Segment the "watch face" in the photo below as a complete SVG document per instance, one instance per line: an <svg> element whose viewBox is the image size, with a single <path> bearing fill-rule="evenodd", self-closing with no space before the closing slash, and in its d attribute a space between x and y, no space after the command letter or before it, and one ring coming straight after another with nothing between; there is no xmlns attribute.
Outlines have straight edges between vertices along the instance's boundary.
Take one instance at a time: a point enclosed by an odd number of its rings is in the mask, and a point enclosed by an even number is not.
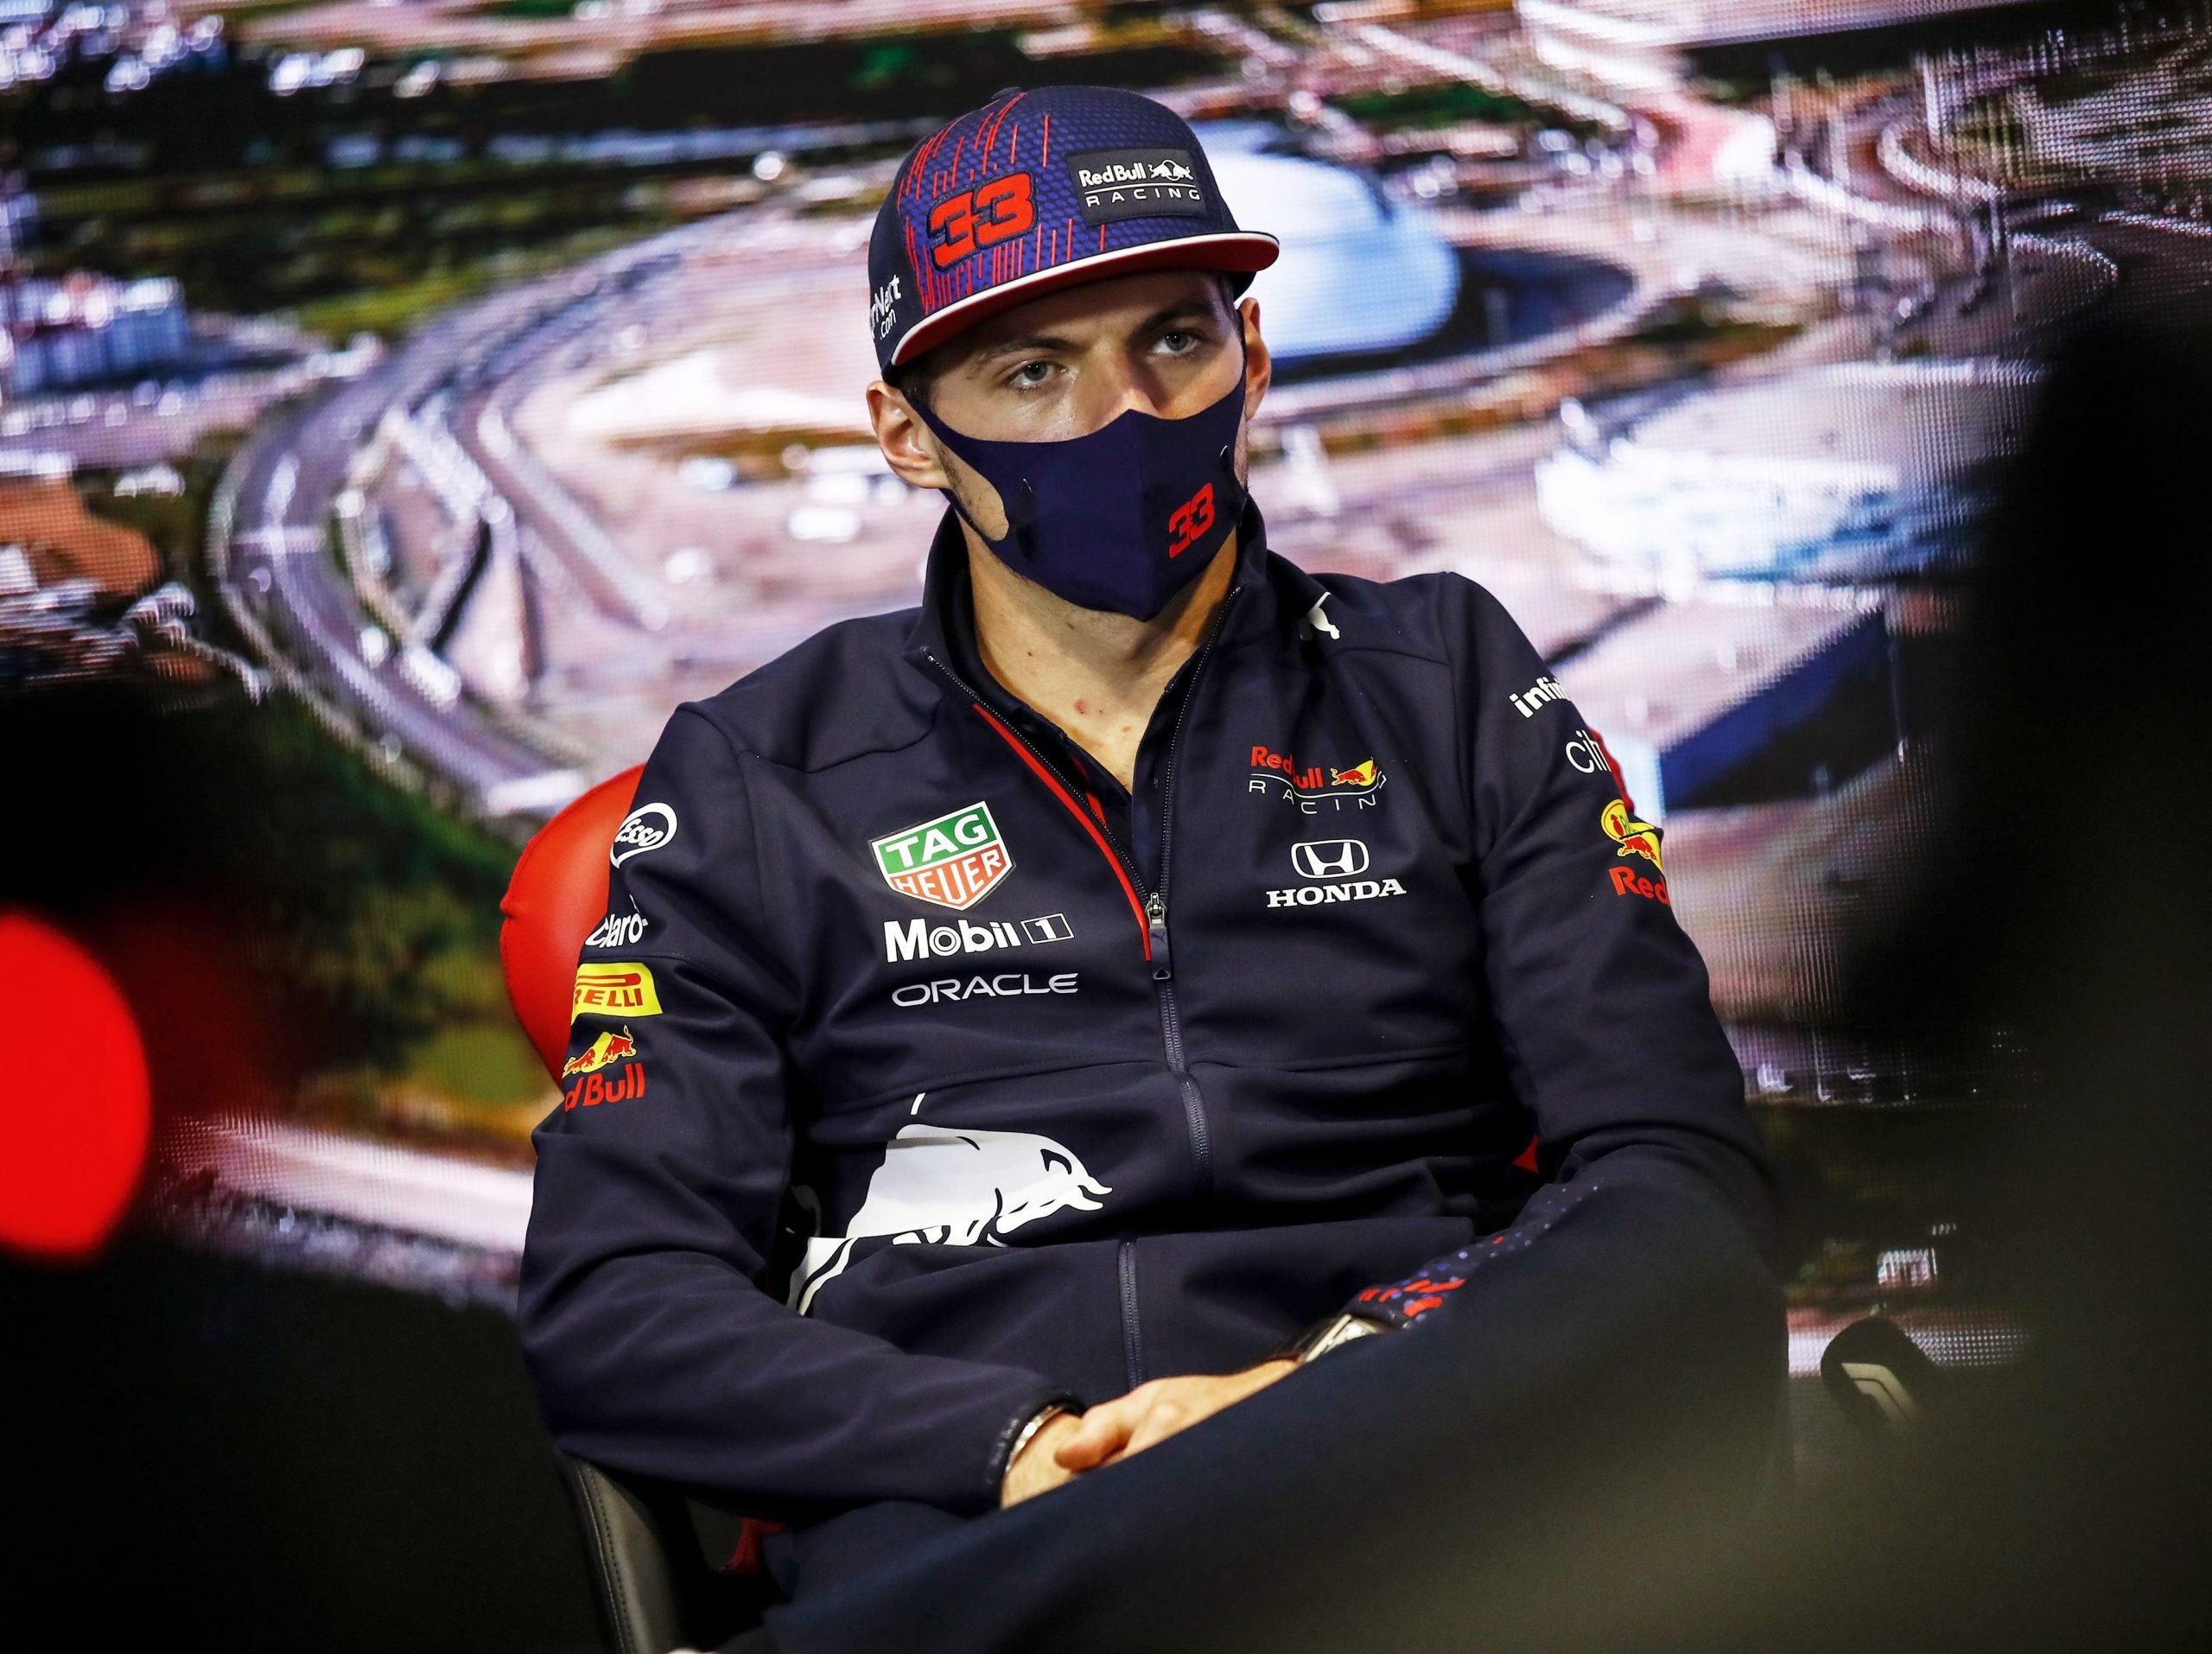
<svg viewBox="0 0 2212 1654"><path fill-rule="evenodd" d="M1346 1314L1340 1316L1312 1335L1299 1352L1298 1358L1301 1362L1311 1359L1350 1341L1386 1330L1380 1325L1364 1318Z"/></svg>

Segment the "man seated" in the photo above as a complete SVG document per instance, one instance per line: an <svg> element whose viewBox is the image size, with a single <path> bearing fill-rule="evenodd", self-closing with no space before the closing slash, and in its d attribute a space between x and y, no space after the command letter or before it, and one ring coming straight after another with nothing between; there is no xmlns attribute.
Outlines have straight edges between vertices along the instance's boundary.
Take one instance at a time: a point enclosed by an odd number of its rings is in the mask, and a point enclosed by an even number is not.
<svg viewBox="0 0 2212 1654"><path fill-rule="evenodd" d="M1163 105L1124 91L1057 87L1006 92L920 143L900 167L871 241L872 422L895 474L947 496L918 609L838 624L668 723L613 849L609 924L583 951L565 1101L543 1123L520 1305L525 1352L550 1427L570 1452L791 1522L768 1559L795 1608L960 1533L987 1547L996 1509L1052 1492L1065 1566L1077 1568L1084 1502L1167 1441L1337 1370L1414 1397L1435 1371L1479 1421L1491 1362L1539 1345L1556 1311L1597 1360L1606 1327L1730 1275L1744 1370L1779 1380L1770 1179L1699 957L1670 912L1659 829L1637 817L1598 740L1494 597L1452 574L1381 582L1306 572L1272 553L1247 486L1249 424L1270 384L1258 304L1238 296L1277 245L1233 221L1193 134ZM1196 1545L1217 1490L1288 1471L1220 1450L1156 1519ZM949 1560L933 1586L940 1615L1020 1613L982 1592L946 1594ZM1033 1645L1033 1632L969 1619L944 1646Z"/></svg>

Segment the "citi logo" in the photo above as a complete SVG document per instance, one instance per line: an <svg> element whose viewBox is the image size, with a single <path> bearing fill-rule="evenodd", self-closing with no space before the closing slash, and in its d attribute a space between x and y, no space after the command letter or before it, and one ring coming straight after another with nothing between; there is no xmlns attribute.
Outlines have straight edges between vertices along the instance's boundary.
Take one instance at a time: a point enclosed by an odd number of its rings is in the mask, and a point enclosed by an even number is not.
<svg viewBox="0 0 2212 1654"><path fill-rule="evenodd" d="M1347 839L1342 840L1301 842L1292 845L1291 856L1294 865L1301 876L1310 880L1349 879L1365 872L1370 865L1370 853L1363 841Z"/></svg>
<svg viewBox="0 0 2212 1654"><path fill-rule="evenodd" d="M1516 708L1524 718L1532 717L1536 711L1554 701L1564 698L1564 692L1549 674L1541 675L1532 687L1518 694L1509 694L1509 697Z"/></svg>

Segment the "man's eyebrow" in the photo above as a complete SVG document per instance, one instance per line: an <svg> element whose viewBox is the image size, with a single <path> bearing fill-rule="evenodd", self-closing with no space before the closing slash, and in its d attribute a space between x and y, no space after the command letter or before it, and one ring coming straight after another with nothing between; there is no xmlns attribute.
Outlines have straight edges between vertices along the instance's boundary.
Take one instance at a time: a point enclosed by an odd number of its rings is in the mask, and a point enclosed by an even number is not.
<svg viewBox="0 0 2212 1654"><path fill-rule="evenodd" d="M1011 354L1033 351L1048 351L1073 348L1076 342L1064 336L1041 333L1032 333L1015 336L979 347L968 359L968 366L982 366ZM1174 301L1145 318L1134 331L1140 334L1155 331L1171 322L1193 316L1213 317L1213 308L1207 299L1193 296Z"/></svg>
<svg viewBox="0 0 2212 1654"><path fill-rule="evenodd" d="M1073 341L1063 336L1032 333L1015 336L978 348L968 360L970 366L988 362L1009 354L1030 351L1046 351L1072 347Z"/></svg>

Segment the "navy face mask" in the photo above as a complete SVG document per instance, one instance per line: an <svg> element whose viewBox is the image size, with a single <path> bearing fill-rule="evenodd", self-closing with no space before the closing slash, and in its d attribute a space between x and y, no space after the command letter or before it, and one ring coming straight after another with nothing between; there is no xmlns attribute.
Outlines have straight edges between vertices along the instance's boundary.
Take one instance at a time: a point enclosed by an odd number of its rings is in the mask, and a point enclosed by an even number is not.
<svg viewBox="0 0 2212 1654"><path fill-rule="evenodd" d="M1074 605L1150 620L1205 568L1240 517L1246 494L1235 475L1233 457L1245 388L1243 374L1213 405L1183 418L1167 419L1130 408L1093 433L1058 442L1007 442L976 438L948 429L918 402L916 410L944 445L996 489L1006 508L1009 532L999 540L976 531L1006 565ZM943 491L971 526L976 525L949 489Z"/></svg>

